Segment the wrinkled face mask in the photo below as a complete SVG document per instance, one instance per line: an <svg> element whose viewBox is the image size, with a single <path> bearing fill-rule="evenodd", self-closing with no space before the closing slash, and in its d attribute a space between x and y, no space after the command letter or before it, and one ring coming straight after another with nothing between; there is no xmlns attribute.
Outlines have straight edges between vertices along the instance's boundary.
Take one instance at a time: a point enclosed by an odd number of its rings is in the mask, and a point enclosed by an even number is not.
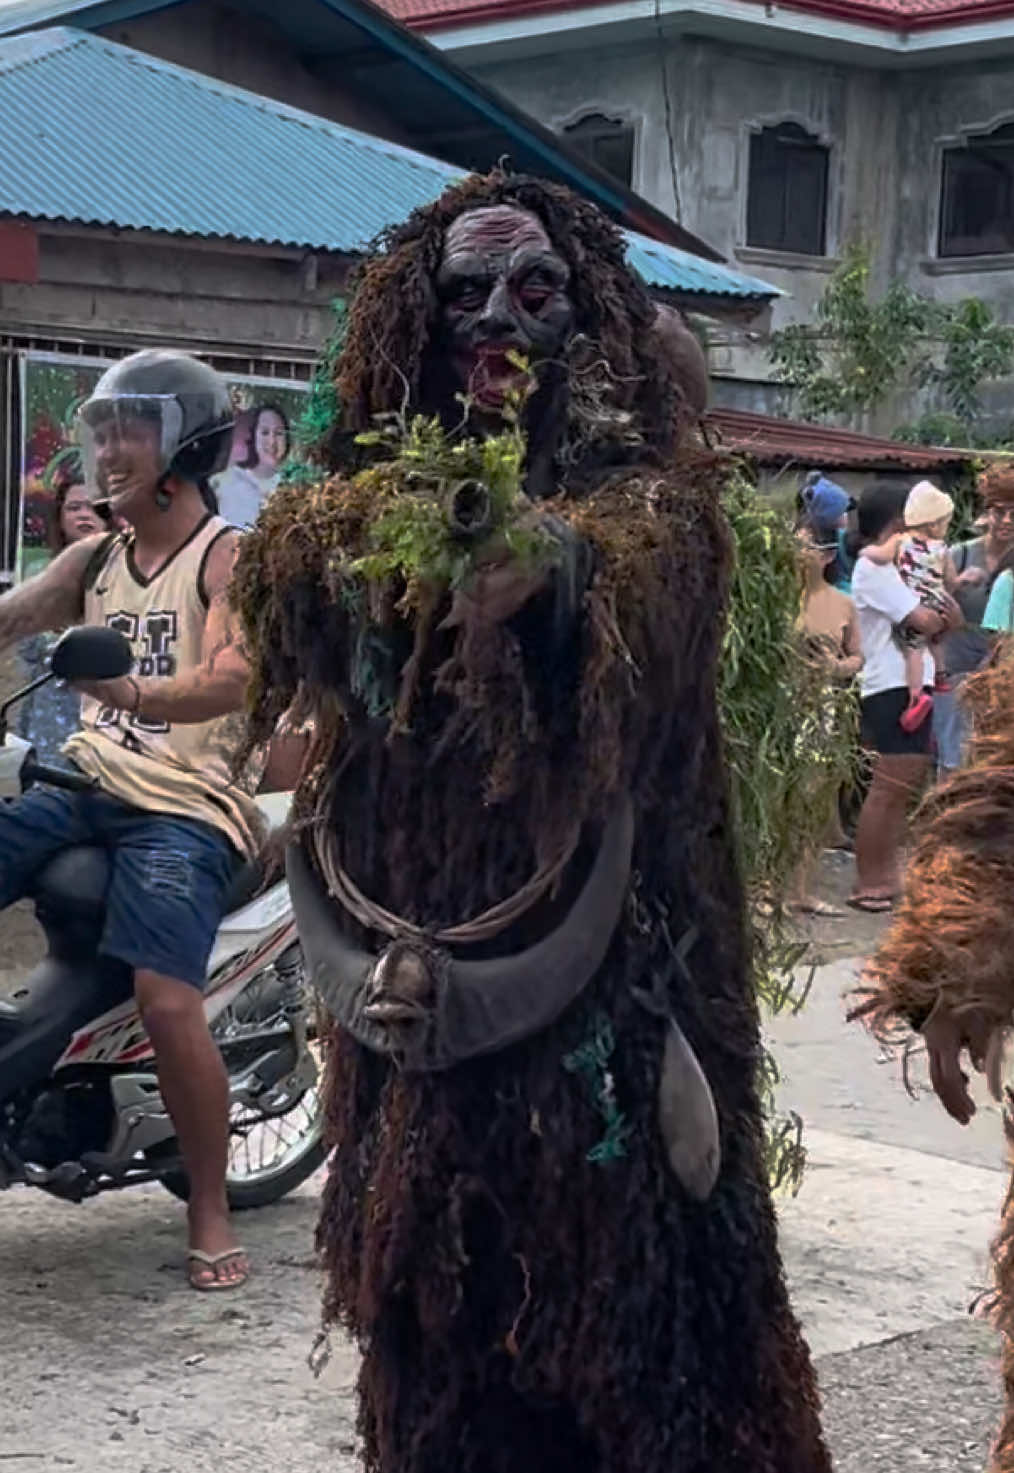
<svg viewBox="0 0 1014 1473"><path fill-rule="evenodd" d="M492 206L466 212L448 227L437 283L442 334L459 387L482 412L501 413L509 395L525 390L526 376L513 359L525 358L537 375L538 365L560 354L573 324L574 310L568 291L569 268L553 249L543 226L533 214L511 206Z"/></svg>

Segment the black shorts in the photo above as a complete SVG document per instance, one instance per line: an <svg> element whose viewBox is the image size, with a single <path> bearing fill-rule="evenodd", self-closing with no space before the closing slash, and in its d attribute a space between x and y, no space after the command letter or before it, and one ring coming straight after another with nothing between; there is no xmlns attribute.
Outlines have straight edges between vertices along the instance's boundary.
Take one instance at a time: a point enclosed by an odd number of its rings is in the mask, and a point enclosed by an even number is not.
<svg viewBox="0 0 1014 1473"><path fill-rule="evenodd" d="M906 732L899 723L899 719L908 706L910 698L907 686L879 692L861 700L861 742L864 747L883 755L929 755L931 751L933 721L931 713L914 732ZM925 687L927 693L932 694L931 687Z"/></svg>

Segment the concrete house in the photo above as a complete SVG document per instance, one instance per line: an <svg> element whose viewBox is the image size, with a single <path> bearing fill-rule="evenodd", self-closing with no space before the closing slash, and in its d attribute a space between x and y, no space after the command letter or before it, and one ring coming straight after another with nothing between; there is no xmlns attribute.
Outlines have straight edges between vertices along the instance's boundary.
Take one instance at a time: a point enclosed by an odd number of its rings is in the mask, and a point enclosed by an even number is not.
<svg viewBox="0 0 1014 1473"><path fill-rule="evenodd" d="M873 246L877 282L898 278L941 301L976 295L1014 321L1014 4L1009 0L603 0L383 0L388 10L615 175L736 262L785 289L773 315L775 324L807 319L845 243L860 236ZM778 411L762 334L738 329L716 333L711 357L720 401L748 410Z"/></svg>
<svg viewBox="0 0 1014 1473"><path fill-rule="evenodd" d="M22 512L26 360L43 354L99 361L156 341L198 350L229 374L305 382L352 267L370 240L467 170L508 156L520 167L566 182L596 201L627 230L628 258L657 295L687 308L746 322L763 313L778 290L752 274L723 265L719 253L513 105L492 93L366 0L233 0L231 7L208 0L9 0L0 6L0 367L0 580L14 569Z"/></svg>

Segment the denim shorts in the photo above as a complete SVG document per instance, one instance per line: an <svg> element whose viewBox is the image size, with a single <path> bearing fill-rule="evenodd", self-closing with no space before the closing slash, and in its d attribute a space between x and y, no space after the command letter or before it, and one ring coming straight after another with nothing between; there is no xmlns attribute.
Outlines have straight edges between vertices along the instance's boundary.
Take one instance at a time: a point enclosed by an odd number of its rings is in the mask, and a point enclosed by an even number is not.
<svg viewBox="0 0 1014 1473"><path fill-rule="evenodd" d="M965 675L950 676L950 690L936 690L934 695L933 730L938 766L949 771L960 769L963 759L963 750L970 734L971 716L960 701Z"/></svg>
<svg viewBox="0 0 1014 1473"><path fill-rule="evenodd" d="M58 852L76 845L97 845L109 851L111 870L100 952L139 970L148 970L203 988L208 960L223 913L223 903L242 859L224 834L198 820L142 811L101 792L75 793L39 786L18 799L0 803L0 911L30 893L38 874Z"/></svg>

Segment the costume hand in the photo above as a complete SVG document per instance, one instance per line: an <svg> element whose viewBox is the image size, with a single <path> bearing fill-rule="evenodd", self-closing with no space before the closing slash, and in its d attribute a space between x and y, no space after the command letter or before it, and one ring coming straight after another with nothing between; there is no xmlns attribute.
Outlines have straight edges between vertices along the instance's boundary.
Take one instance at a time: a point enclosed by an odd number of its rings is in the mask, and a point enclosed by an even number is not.
<svg viewBox="0 0 1014 1473"><path fill-rule="evenodd" d="M111 680L95 682L84 681L71 683L74 689L84 695L92 697L103 705L116 710L134 711L137 703L137 685L126 676Z"/></svg>
<svg viewBox="0 0 1014 1473"><path fill-rule="evenodd" d="M455 592L450 611L441 624L441 628L450 628L466 623L491 625L504 622L517 612L532 597L547 585L550 569L525 569L515 559L480 569L465 586Z"/></svg>
<svg viewBox="0 0 1014 1473"><path fill-rule="evenodd" d="M962 1125L967 1125L977 1110L968 1089L968 1076L961 1068L962 1051L967 1048L972 1066L979 1072L987 1072L991 1091L995 1094L999 1087L999 1070L1002 1059L998 1047L999 1031L980 1012L963 1013L960 1018L938 1001L921 1031L927 1047L931 1083L935 1092L949 1114Z"/></svg>

